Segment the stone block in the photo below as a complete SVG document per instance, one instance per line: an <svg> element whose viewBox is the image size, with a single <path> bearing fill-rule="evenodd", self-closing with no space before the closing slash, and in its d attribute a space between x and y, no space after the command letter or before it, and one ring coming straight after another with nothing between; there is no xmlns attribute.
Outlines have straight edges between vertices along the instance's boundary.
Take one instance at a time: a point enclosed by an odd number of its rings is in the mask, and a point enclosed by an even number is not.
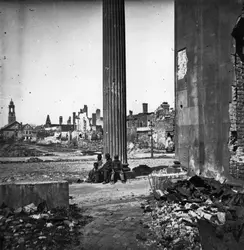
<svg viewBox="0 0 244 250"><path fill-rule="evenodd" d="M69 186L67 181L47 181L45 182L27 182L5 183L0 183L0 206L4 202L8 206L15 209L29 204L33 202L36 206L45 200L49 209L56 207L69 207Z"/></svg>

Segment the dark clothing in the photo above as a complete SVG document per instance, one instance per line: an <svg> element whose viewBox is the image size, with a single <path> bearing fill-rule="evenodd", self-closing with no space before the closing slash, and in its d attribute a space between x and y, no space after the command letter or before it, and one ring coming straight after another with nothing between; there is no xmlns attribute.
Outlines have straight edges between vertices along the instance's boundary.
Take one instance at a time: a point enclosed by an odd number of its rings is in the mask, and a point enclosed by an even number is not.
<svg viewBox="0 0 244 250"><path fill-rule="evenodd" d="M123 166L122 165L121 161L119 160L114 160L112 163L112 170L116 171L114 172L118 172L122 171Z"/></svg>
<svg viewBox="0 0 244 250"><path fill-rule="evenodd" d="M103 172L103 178L104 182L108 182L110 181L110 177L112 169L112 159L110 159L112 158L108 159L101 169L99 170Z"/></svg>
<svg viewBox="0 0 244 250"><path fill-rule="evenodd" d="M112 170L111 181L116 182L119 178L123 183L125 180L125 179L123 171L123 166L120 160L114 160L112 163Z"/></svg>
<svg viewBox="0 0 244 250"><path fill-rule="evenodd" d="M97 183L101 182L101 180L100 176L101 176L99 171L95 171L94 174L94 182Z"/></svg>
<svg viewBox="0 0 244 250"><path fill-rule="evenodd" d="M109 169L104 169L103 174L103 178L104 182L109 182L110 180L111 174L111 170Z"/></svg>
<svg viewBox="0 0 244 250"><path fill-rule="evenodd" d="M93 168L89 173L88 176L88 180L89 182L93 182L97 183L100 182L100 172L97 170Z"/></svg>
<svg viewBox="0 0 244 250"><path fill-rule="evenodd" d="M102 174L100 170L102 165L102 160L98 160L97 163L97 168L94 167L89 173L88 176L88 181L90 182L94 182L98 183L101 182L102 176L101 176Z"/></svg>
<svg viewBox="0 0 244 250"><path fill-rule="evenodd" d="M106 163L102 166L101 170L107 169L105 170L111 170L112 168L112 159L111 158L107 160Z"/></svg>

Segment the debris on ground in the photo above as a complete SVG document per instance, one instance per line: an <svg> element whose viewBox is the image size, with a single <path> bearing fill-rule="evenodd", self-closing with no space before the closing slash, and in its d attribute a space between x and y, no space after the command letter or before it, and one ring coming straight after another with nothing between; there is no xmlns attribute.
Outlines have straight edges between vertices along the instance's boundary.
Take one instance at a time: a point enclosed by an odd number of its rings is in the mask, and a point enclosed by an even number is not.
<svg viewBox="0 0 244 250"><path fill-rule="evenodd" d="M27 162L43 162L43 160L37 157L32 157L28 159Z"/></svg>
<svg viewBox="0 0 244 250"><path fill-rule="evenodd" d="M137 176L147 175L151 173L152 172L152 168L148 167L150 166L144 165L139 165L139 166L132 169L132 170L135 174Z"/></svg>
<svg viewBox="0 0 244 250"><path fill-rule="evenodd" d="M145 216L151 218L147 225L154 236L158 246L168 249L215 249L219 250L228 249L244 249L244 235L243 231L244 225L244 193L236 190L233 186L226 184L222 184L216 180L197 176L193 176L188 180L180 180L174 183L169 180L164 188L153 190L155 200L148 201L141 206L145 213ZM152 245L153 241L148 240L145 244Z"/></svg>
<svg viewBox="0 0 244 250"><path fill-rule="evenodd" d="M55 181L64 180L68 181L69 184L74 183L80 183L84 182L85 176L88 175L89 170L84 170L81 174L72 172L70 171L63 172L55 170L53 171L45 171L47 172L42 171L42 167L43 167L42 163L39 163L38 168L39 166L39 170L35 170L31 172L29 172L29 174L27 169L26 172L21 171L13 176L10 177L9 175L6 177L0 177L0 183L11 183L23 181Z"/></svg>
<svg viewBox="0 0 244 250"><path fill-rule="evenodd" d="M139 176L148 175L152 173L161 175L162 174L183 173L182 172L186 173L185 169L178 161L174 161L174 164L168 166L166 165L158 166L154 167L150 167L147 165L140 165L132 169L136 176Z"/></svg>
<svg viewBox="0 0 244 250"><path fill-rule="evenodd" d="M2 146L1 144L0 149L0 157L29 157L33 156L34 157L43 155L43 152L27 144L19 142L15 142L17 143L13 143L9 144L7 143Z"/></svg>
<svg viewBox="0 0 244 250"><path fill-rule="evenodd" d="M38 250L49 249L55 250L56 249L67 249L71 246L79 246L80 243L78 235L80 234L79 229L91 221L91 217L83 216L80 208L78 208L76 204L70 205L68 209L62 208L57 208L49 210L46 209L45 202L41 202L37 207L33 203L15 210L8 207L3 203L0 209L0 246L2 243L2 249L34 249Z"/></svg>

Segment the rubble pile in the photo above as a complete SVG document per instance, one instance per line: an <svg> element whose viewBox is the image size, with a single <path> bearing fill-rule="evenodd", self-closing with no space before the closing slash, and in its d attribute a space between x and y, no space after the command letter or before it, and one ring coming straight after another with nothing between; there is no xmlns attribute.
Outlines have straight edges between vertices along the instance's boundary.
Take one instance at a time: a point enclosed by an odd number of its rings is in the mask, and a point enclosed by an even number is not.
<svg viewBox="0 0 244 250"><path fill-rule="evenodd" d="M13 183L23 181L31 181L29 182L35 181L33 182L40 181L56 181L65 180L69 182L70 183L76 183L79 179L83 179L88 175L89 171L89 169L85 169L81 171L83 172L78 173L74 171L53 171L46 171L42 170L47 166L43 166L40 162L39 166L39 170L33 170L31 173L28 169L25 171L23 170L13 176L11 173L4 175L0 177L0 183ZM32 165L29 167L33 167Z"/></svg>
<svg viewBox="0 0 244 250"><path fill-rule="evenodd" d="M30 163L35 162L43 162L43 160L37 157L32 157L28 159L27 162L32 162Z"/></svg>
<svg viewBox="0 0 244 250"><path fill-rule="evenodd" d="M152 168L148 167L150 166L144 165L140 165L136 167L131 170L135 173L136 176L148 175L153 171Z"/></svg>
<svg viewBox="0 0 244 250"><path fill-rule="evenodd" d="M145 148L146 147L141 147L143 146L141 142L140 146L139 143L135 143L129 142L127 145L127 153L129 157L133 157L137 154L150 153L151 151L151 149L147 147ZM154 151L155 153L155 150Z"/></svg>
<svg viewBox="0 0 244 250"><path fill-rule="evenodd" d="M102 140L80 140L78 143L78 147L82 152L85 155L92 155L97 151L102 152L103 148L103 144Z"/></svg>
<svg viewBox="0 0 244 250"><path fill-rule="evenodd" d="M4 203L0 208L0 246L2 243L2 249L48 249L68 249L68 246L76 246L80 245L78 234L80 234L79 229L90 221L91 217L83 217L79 208L75 205L70 205L69 209L62 208L58 208L47 210L46 203L42 202L36 207L33 203L21 208L16 209L14 210L8 207Z"/></svg>
<svg viewBox="0 0 244 250"><path fill-rule="evenodd" d="M37 149L35 149L28 147L29 146L22 143L13 143L15 144L10 144L7 146L1 148L0 153L0 157L26 157L35 156L39 156L43 155L43 153Z"/></svg>
<svg viewBox="0 0 244 250"><path fill-rule="evenodd" d="M142 204L143 212L150 212L151 220L148 225L155 238L158 245L167 249L232 249L244 249L244 235L243 231L244 225L244 194L231 186L227 184L222 184L214 180L197 176L193 176L188 180L181 180L175 183L168 181L167 186L164 190L154 190L154 194L155 200ZM150 240L146 243L150 245Z"/></svg>
<svg viewBox="0 0 244 250"><path fill-rule="evenodd" d="M136 167L135 166L132 170L135 174L137 176L148 175L152 174L152 176L165 176L168 174L175 174L177 175L172 175L173 177L181 175L186 175L187 172L186 172L184 167L177 161L174 161L174 164L170 165L161 165L153 167L149 167L148 165L140 165ZM176 174L181 173L178 175Z"/></svg>

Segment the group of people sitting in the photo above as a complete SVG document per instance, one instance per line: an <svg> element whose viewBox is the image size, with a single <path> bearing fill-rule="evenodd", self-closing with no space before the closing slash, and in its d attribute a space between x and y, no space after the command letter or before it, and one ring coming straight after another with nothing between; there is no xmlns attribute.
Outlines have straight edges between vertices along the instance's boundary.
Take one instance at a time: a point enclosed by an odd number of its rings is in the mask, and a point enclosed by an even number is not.
<svg viewBox="0 0 244 250"><path fill-rule="evenodd" d="M93 169L89 172L88 177L88 182L97 183L101 183L105 184L109 183L114 184L119 178L123 183L127 182L125 180L125 176L123 170L123 166L120 160L119 159L118 155L114 156L114 160L112 160L109 153L105 154L106 161L103 165L102 154L98 154L97 159L97 160L93 165Z"/></svg>

